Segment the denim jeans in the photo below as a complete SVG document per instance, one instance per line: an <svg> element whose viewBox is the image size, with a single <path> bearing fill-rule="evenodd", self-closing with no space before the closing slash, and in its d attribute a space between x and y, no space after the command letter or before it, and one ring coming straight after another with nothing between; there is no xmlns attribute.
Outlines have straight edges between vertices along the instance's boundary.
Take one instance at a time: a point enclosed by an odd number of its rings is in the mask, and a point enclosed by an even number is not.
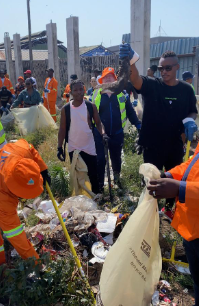
<svg viewBox="0 0 199 306"><path fill-rule="evenodd" d="M184 240L183 244L185 248L186 255L189 263L189 268L194 282L195 300L195 306L199 306L199 239L194 239L196 240L188 241Z"/></svg>

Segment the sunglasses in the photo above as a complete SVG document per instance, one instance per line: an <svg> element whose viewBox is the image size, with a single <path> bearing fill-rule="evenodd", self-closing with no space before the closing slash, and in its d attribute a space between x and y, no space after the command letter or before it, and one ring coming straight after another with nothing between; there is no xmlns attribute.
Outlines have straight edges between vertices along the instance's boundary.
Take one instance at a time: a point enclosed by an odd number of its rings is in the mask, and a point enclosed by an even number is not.
<svg viewBox="0 0 199 306"><path fill-rule="evenodd" d="M26 85L31 85L31 83L26 83Z"/></svg>
<svg viewBox="0 0 199 306"><path fill-rule="evenodd" d="M171 71L174 66L179 65L177 64L172 64L174 65L159 66L158 65L158 70L161 72L165 71L163 70L167 71Z"/></svg>

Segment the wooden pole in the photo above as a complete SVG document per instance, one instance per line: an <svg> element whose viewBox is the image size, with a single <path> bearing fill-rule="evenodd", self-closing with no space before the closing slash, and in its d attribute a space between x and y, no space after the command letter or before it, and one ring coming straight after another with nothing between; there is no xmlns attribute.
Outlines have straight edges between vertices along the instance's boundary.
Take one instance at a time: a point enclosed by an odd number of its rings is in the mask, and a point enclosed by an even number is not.
<svg viewBox="0 0 199 306"><path fill-rule="evenodd" d="M33 59L32 48L31 33L31 24L30 9L30 0L27 0L27 8L28 20L28 24L29 40L29 52L30 66L30 70L33 71Z"/></svg>

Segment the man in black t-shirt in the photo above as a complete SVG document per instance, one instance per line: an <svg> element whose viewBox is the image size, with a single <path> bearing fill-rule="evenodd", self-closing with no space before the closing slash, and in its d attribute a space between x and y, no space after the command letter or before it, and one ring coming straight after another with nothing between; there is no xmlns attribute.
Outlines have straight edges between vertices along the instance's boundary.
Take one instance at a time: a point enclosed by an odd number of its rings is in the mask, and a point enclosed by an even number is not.
<svg viewBox="0 0 199 306"><path fill-rule="evenodd" d="M178 58L174 52L167 51L161 56L158 68L161 73L161 79L140 76L133 60L136 54L131 48L129 44L124 44L120 46L120 58L127 56L129 56L131 67L131 72L130 79L137 92L142 94L144 102L144 107L142 123L139 140L139 145L143 147L143 155L145 163L151 163L161 170L165 167L166 171L180 164L183 160L183 143L180 135L185 131L188 140L192 141L194 132L198 129L194 121L197 115L196 98L190 85L185 82L176 79L176 75L179 68Z"/></svg>
<svg viewBox="0 0 199 306"><path fill-rule="evenodd" d="M5 86L3 86L0 91L0 102L1 106L0 109L0 113L2 116L3 112L7 112L5 113L8 114L8 110L10 109L12 98L12 93L8 90L7 89Z"/></svg>

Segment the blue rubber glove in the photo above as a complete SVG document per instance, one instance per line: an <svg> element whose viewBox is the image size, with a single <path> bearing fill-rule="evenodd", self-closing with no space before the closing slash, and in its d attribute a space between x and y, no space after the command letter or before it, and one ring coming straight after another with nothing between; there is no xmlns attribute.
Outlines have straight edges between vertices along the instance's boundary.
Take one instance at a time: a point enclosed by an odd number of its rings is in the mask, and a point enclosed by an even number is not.
<svg viewBox="0 0 199 306"><path fill-rule="evenodd" d="M45 88L44 91L45 93L49 93L50 91L50 90Z"/></svg>
<svg viewBox="0 0 199 306"><path fill-rule="evenodd" d="M133 107L137 107L138 103L137 99L136 101L135 99L132 103Z"/></svg>
<svg viewBox="0 0 199 306"><path fill-rule="evenodd" d="M120 47L119 55L119 59L122 59L126 57L129 57L130 63L131 65L138 61L139 57L139 55L131 48L130 44L126 44L125 42L125 44L121 44Z"/></svg>
<svg viewBox="0 0 199 306"><path fill-rule="evenodd" d="M195 119L189 118L185 118L183 121L183 123L184 125L186 138L190 141L194 140L193 139L193 137L194 133L198 130L198 128L194 120Z"/></svg>

